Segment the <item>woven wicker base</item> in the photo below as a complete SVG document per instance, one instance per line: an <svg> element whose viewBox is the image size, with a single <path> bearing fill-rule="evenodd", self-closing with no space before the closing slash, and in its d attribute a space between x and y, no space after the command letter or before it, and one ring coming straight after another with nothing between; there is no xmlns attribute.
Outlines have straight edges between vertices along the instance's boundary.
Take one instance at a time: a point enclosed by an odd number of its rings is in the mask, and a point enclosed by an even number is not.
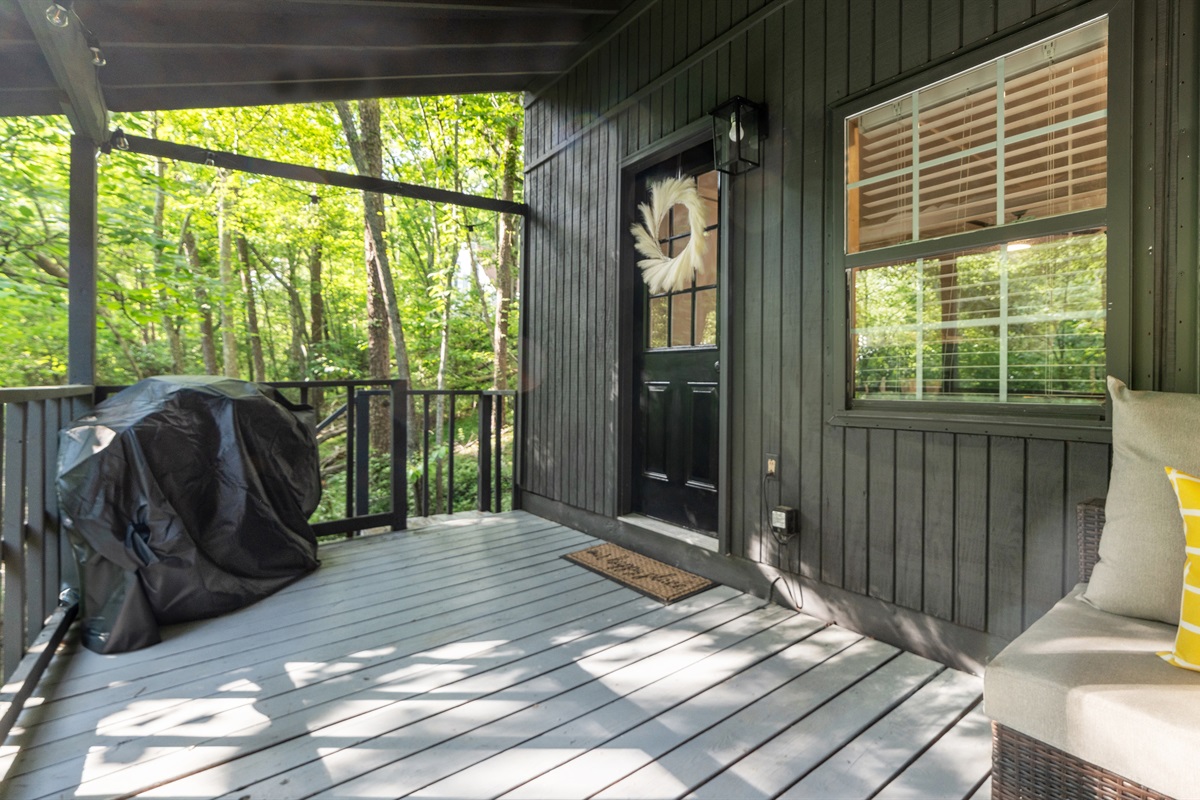
<svg viewBox="0 0 1200 800"><path fill-rule="evenodd" d="M1170 798L1028 736L993 722L993 749L992 800L1170 800Z"/></svg>
<svg viewBox="0 0 1200 800"><path fill-rule="evenodd" d="M669 604L712 587L712 581L612 544L604 544L562 556L567 559L661 602Z"/></svg>

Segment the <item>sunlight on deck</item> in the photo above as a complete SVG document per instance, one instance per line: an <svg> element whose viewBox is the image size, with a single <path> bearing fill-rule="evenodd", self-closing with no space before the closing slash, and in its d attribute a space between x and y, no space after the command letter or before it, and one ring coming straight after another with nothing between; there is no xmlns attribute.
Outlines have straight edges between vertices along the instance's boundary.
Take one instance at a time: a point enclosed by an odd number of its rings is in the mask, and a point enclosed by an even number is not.
<svg viewBox="0 0 1200 800"><path fill-rule="evenodd" d="M558 558L592 539L519 512L491 520L328 548L319 572L249 609L213 621L179 627L157 648L107 658L79 650L57 661L44 683L42 703L31 703L0 759L7 772L4 796L13 800L47 797L247 798L504 797L510 798L739 796L870 797L983 797L990 763L978 679L722 586L665 607Z"/></svg>

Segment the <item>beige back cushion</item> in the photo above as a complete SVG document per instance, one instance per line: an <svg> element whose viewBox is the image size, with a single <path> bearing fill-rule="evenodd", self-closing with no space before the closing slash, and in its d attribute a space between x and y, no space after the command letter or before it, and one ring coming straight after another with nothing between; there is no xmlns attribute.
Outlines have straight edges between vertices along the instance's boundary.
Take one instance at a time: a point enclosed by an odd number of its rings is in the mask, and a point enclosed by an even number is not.
<svg viewBox="0 0 1200 800"><path fill-rule="evenodd" d="M1193 475L1200 474L1200 395L1129 390L1119 379L1107 378L1113 405L1113 462L1105 512L1106 522L1099 548L1100 561L1095 567L1084 598L1097 608L1111 613L1178 624L1186 543L1177 501L1163 467L1171 466Z"/></svg>

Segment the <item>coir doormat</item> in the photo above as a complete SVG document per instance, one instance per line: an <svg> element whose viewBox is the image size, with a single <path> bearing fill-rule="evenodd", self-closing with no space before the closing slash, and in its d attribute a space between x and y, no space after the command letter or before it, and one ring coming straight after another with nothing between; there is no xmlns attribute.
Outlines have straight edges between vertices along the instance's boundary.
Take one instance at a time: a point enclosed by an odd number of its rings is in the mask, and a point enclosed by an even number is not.
<svg viewBox="0 0 1200 800"><path fill-rule="evenodd" d="M712 586L712 581L610 543L567 554L563 557L665 604L669 604L700 592Z"/></svg>

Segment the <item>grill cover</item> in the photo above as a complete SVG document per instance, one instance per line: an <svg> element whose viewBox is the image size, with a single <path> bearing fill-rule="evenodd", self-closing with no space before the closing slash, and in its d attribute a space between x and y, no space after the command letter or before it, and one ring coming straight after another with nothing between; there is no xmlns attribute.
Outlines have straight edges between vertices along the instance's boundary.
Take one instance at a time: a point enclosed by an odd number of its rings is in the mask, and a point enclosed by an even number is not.
<svg viewBox="0 0 1200 800"><path fill-rule="evenodd" d="M149 646L161 640L159 626L214 616L252 604L318 567L316 538L307 520L319 503L321 487L312 407L294 405L272 388L227 378L172 376L149 378L110 397L61 432L57 486L63 525L69 536L79 568L84 645L99 653L118 653Z"/></svg>

